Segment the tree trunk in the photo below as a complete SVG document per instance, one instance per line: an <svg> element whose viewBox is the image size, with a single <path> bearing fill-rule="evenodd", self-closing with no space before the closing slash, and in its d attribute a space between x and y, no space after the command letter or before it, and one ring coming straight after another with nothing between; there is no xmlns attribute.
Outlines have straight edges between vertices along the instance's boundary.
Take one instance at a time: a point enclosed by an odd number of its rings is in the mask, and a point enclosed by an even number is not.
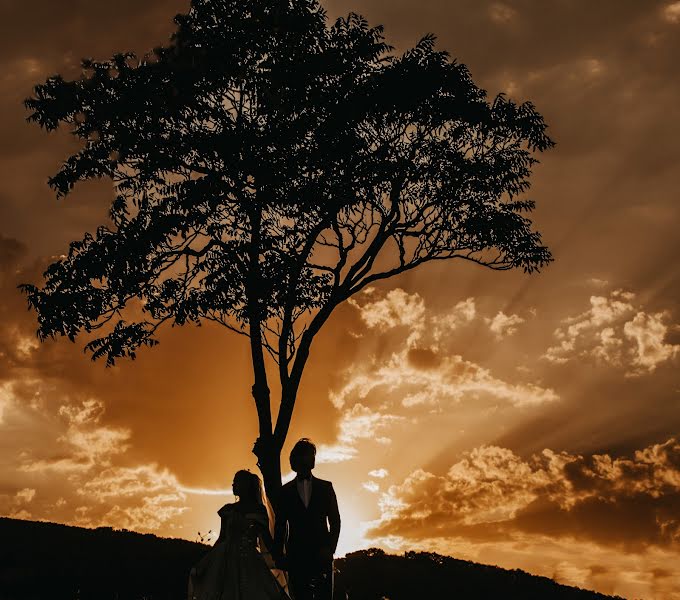
<svg viewBox="0 0 680 600"><path fill-rule="evenodd" d="M258 460L257 464L262 474L266 494L273 509L276 512L278 505L278 500L282 486L280 456L282 447L278 444L270 433L268 436L261 436L256 441L253 448L253 452L256 456Z"/></svg>
<svg viewBox="0 0 680 600"><path fill-rule="evenodd" d="M262 474L267 495L275 511L282 484L281 477L281 454L288 432L300 379L288 381L282 384L282 394L276 426L273 434L265 435L260 430L260 436L254 445L253 452L258 458L258 465Z"/></svg>
<svg viewBox="0 0 680 600"><path fill-rule="evenodd" d="M246 283L248 321L250 326L250 343L254 382L252 389L252 394L257 410L259 429L259 437L254 444L253 453L259 458L257 463L262 475L266 494L275 510L278 505L278 498L281 487L281 476L280 459L281 445L276 445L272 430L270 392L267 381L262 333L262 308L260 304L263 295L260 277L260 255L262 212L256 205L249 214L251 226L251 243L248 251L249 255L250 267Z"/></svg>

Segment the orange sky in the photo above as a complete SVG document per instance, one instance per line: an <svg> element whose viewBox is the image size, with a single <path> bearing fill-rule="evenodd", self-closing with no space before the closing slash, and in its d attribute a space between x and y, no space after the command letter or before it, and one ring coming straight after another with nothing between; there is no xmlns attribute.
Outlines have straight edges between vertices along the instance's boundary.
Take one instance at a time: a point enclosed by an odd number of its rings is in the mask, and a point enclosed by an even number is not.
<svg viewBox="0 0 680 600"><path fill-rule="evenodd" d="M334 481L343 517L342 552L375 544L395 550L422 548L553 577L558 581L632 597L680 599L680 295L678 183L680 2L623 0L521 0L502 2L447 0L330 0L324 3L332 17L355 10L386 27L387 40L402 50L430 31L491 95L503 91L517 101L531 100L545 117L557 147L544 154L533 178L534 220L557 260L540 275L492 272L467 264L437 263L393 279L339 308L315 343L288 440L310 435L321 447L317 475ZM119 1L113 13L102 0L41 1L2 4L1 74L0 219L0 515L89 526L108 525L186 538L220 526L215 510L232 499L227 490L236 468L256 468L250 451L258 425L250 398L249 351L242 338L211 326L166 331L159 346L111 369L90 362L79 343L35 343L35 318L15 289L18 282L37 282L49 259L105 220L112 184L105 182L83 184L64 201L56 201L45 182L75 145L64 132L49 135L24 122L23 99L51 73L77 77L79 57L103 59L120 50L144 52L168 40L172 15L187 8L186 0Z"/></svg>

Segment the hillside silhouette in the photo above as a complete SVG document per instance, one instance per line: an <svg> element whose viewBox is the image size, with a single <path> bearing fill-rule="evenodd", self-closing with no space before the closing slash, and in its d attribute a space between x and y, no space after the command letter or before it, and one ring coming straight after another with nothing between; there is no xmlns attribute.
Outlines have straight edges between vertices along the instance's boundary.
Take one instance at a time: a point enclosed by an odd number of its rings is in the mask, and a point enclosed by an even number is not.
<svg viewBox="0 0 680 600"><path fill-rule="evenodd" d="M186 585L189 568L210 548L206 545L185 540L165 538L107 527L88 529L52 523L0 518L0 600L186 600ZM336 600L399 600L429 598L542 600L549 598L564 600L587 600L618 598L558 584L548 578L531 575L519 570L507 570L429 553L408 552L401 556L390 555L376 548L348 554L345 558L336 560Z"/></svg>
<svg viewBox="0 0 680 600"><path fill-rule="evenodd" d="M390 555L379 549L370 549L348 554L344 559L336 560L338 571L336 578L336 598L352 600L409 600L422 599L491 600L544 600L548 599L571 600L587 600L621 598L559 584L549 578L529 574L518 569L509 570L426 552L407 552L401 556Z"/></svg>

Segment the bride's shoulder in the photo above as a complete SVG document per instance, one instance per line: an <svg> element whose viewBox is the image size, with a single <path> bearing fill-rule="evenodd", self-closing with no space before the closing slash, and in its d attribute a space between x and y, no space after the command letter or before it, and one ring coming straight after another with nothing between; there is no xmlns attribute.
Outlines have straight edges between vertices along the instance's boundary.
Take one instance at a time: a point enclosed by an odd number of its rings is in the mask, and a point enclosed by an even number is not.
<svg viewBox="0 0 680 600"><path fill-rule="evenodd" d="M223 517L230 513L234 510L234 505L235 504L231 503L230 504L226 504L221 507L217 512L219 516Z"/></svg>

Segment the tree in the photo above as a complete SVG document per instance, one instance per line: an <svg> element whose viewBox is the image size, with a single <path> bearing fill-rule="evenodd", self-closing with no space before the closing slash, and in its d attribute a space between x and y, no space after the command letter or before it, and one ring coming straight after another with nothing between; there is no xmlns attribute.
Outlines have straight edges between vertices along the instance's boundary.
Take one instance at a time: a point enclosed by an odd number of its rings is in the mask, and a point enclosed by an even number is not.
<svg viewBox="0 0 680 600"><path fill-rule="evenodd" d="M473 82L466 67L437 49L430 34L402 56L393 56L380 27L371 27L356 13L329 25L318 0L192 0L189 13L175 16L177 28L169 44L140 59L131 53L117 54L107 61L82 60L83 78L68 82L58 75L35 87L34 96L24 101L33 120L48 131L67 123L83 145L48 182L60 198L79 181L101 177L113 179L115 192L108 224L70 244L69 254L47 267L44 286L22 285L30 306L38 312L39 338L97 333L86 346L94 359L134 358L138 347L155 345L159 326L213 321L249 338L253 369L252 393L259 421L259 437L254 447L269 496L275 501L281 482L280 457L313 339L338 305L373 282L395 276L428 261L458 258L499 270L520 267L531 273L553 259L525 215L535 204L524 198L536 153L552 146L544 121L529 102L518 105L501 94L492 101ZM281 393L274 422L266 367L267 356L277 363Z"/></svg>

